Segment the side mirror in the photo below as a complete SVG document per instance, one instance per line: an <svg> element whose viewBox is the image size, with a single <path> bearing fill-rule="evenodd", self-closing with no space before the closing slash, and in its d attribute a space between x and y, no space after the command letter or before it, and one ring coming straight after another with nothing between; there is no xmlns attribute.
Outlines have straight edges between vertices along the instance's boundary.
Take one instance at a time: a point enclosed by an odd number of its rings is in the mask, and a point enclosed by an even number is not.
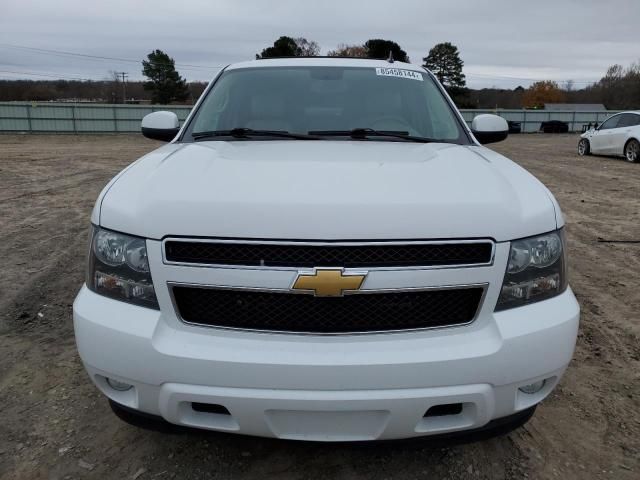
<svg viewBox="0 0 640 480"><path fill-rule="evenodd" d="M478 141L482 144L487 144L501 141L507 138L509 129L507 121L503 118L499 116L491 114L480 114L473 118L471 129L473 134Z"/></svg>
<svg viewBox="0 0 640 480"><path fill-rule="evenodd" d="M159 111L148 114L142 119L141 126L141 130L143 135L148 138L167 142L172 140L176 136L179 131L179 121L177 116L175 113L167 111Z"/></svg>

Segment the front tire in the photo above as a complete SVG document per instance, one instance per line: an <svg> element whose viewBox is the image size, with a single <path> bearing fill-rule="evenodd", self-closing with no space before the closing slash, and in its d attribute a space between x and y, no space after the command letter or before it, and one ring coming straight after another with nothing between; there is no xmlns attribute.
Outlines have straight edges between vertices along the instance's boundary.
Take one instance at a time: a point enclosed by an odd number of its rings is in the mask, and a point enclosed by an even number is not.
<svg viewBox="0 0 640 480"><path fill-rule="evenodd" d="M589 141L585 138L584 138L579 141L578 148L578 152L580 156L590 155L590 145Z"/></svg>
<svg viewBox="0 0 640 480"><path fill-rule="evenodd" d="M625 144L624 155L626 160L633 163L640 161L640 141L633 139L629 141Z"/></svg>

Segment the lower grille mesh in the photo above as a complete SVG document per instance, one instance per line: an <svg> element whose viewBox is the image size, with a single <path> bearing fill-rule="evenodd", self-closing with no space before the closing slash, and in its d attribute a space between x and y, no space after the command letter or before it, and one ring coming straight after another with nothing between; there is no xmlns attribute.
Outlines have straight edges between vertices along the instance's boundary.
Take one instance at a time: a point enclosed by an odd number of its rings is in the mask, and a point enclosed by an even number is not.
<svg viewBox="0 0 640 480"><path fill-rule="evenodd" d="M435 290L374 293L346 295L342 297L316 297L305 294L299 294L174 286L173 293L177 309L182 319L189 323L212 326L255 330L309 333L350 333L416 329L448 326L467 323L473 320L480 305L483 293L482 287Z"/></svg>

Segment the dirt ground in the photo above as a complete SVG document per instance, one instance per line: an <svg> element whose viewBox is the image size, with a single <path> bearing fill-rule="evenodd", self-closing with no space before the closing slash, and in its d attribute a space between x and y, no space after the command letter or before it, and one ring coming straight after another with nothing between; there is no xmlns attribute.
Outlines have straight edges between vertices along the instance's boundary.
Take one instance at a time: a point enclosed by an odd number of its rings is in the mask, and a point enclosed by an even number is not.
<svg viewBox="0 0 640 480"><path fill-rule="evenodd" d="M158 144L136 136L0 136L0 442L0 478L107 478L156 479L239 478L330 479L551 478L576 479L591 478L640 479L640 188L640 165L613 158L577 157L577 135L517 135L494 147L537 175L556 195L566 215L570 246L571 284L582 306L581 328L574 359L562 383L526 426L507 435L478 442L447 446L418 442L359 445L305 444L202 432L171 434L146 431L124 424L111 413L106 401L90 383L76 354L72 325L72 301L82 283L90 212L98 192L117 171Z"/></svg>

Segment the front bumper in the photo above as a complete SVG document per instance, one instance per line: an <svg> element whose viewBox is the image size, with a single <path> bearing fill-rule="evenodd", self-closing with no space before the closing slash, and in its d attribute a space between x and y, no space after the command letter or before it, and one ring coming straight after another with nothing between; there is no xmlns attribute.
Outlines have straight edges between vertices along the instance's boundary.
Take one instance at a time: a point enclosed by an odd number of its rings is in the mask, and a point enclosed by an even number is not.
<svg viewBox="0 0 640 480"><path fill-rule="evenodd" d="M579 308L571 289L558 297L524 307L495 313L469 326L420 332L330 337L226 331L174 324L163 317L164 313L104 298L83 287L74 304L74 323L79 354L93 382L110 399L129 408L161 417L174 424L276 438L330 441L392 439L476 429L492 421L524 410L542 401L556 385L572 357L578 328ZM424 417L429 407L446 404L462 404L458 414ZM222 405L230 414L203 412L192 409L192 402ZM517 388L546 378L544 388L535 394L524 394ZM122 393L109 387L106 377L132 384L133 388Z"/></svg>

